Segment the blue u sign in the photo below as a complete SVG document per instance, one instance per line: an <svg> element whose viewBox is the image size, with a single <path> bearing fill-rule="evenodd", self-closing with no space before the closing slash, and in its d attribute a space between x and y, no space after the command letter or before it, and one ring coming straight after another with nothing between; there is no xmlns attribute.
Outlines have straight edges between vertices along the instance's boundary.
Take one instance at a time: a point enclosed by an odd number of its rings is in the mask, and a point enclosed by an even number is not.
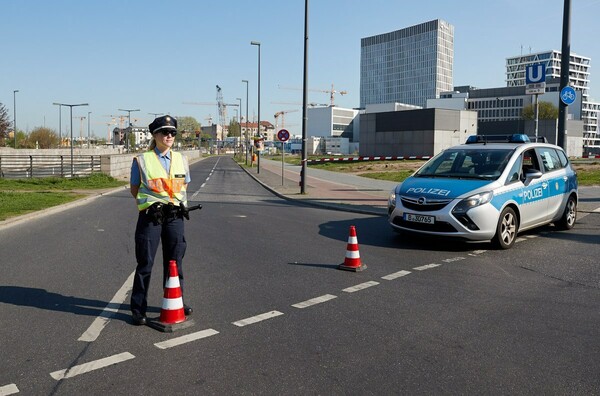
<svg viewBox="0 0 600 396"><path fill-rule="evenodd" d="M536 83L545 82L546 78L546 69L545 64L541 63L536 64L526 65L526 84L532 84Z"/></svg>

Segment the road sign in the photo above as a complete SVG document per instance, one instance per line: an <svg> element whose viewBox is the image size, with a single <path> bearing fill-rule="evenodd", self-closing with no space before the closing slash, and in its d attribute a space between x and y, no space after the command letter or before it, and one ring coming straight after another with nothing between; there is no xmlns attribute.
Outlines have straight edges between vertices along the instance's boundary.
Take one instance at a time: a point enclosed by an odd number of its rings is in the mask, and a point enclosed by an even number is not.
<svg viewBox="0 0 600 396"><path fill-rule="evenodd" d="M287 141L290 137L290 132L285 129L281 129L277 134L278 139L283 142Z"/></svg>
<svg viewBox="0 0 600 396"><path fill-rule="evenodd" d="M546 69L545 64L541 63L526 65L526 84L530 84L541 83L546 81Z"/></svg>
<svg viewBox="0 0 600 396"><path fill-rule="evenodd" d="M539 94L545 94L546 82L545 83L546 76L546 69L545 64L541 63L536 64L526 65L526 95Z"/></svg>
<svg viewBox="0 0 600 396"><path fill-rule="evenodd" d="M560 94L560 98L563 103L568 106L574 103L576 99L577 95L575 90L571 87L570 86L566 86L561 90Z"/></svg>

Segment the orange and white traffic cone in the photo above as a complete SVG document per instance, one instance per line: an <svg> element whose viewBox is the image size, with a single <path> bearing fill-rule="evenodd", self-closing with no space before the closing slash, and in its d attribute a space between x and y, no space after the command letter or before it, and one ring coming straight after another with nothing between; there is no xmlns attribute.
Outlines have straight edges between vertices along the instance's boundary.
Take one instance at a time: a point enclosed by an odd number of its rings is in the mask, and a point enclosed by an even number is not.
<svg viewBox="0 0 600 396"><path fill-rule="evenodd" d="M194 324L192 319L186 320L182 295L176 261L172 259L169 263L169 275L164 290L164 297L162 303L161 313L159 318L149 321L150 326L164 332L172 332L176 330L189 327Z"/></svg>
<svg viewBox="0 0 600 396"><path fill-rule="evenodd" d="M346 254L344 262L338 266L339 269L357 272L366 269L366 265L361 263L360 255L355 226L350 226L349 235L347 246Z"/></svg>

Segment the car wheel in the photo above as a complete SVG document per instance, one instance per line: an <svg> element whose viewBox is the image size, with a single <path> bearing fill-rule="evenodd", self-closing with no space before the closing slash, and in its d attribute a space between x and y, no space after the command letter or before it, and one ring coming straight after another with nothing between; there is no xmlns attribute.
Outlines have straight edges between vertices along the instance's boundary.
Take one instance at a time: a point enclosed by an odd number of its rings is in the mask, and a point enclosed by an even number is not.
<svg viewBox="0 0 600 396"><path fill-rule="evenodd" d="M566 204L565 209L561 218L556 224L560 228L564 230L568 230L573 228L575 224L577 215L577 203L574 197L570 196Z"/></svg>
<svg viewBox="0 0 600 396"><path fill-rule="evenodd" d="M502 249L510 249L514 244L516 239L518 228L518 220L515 212L512 208L508 207L501 212L497 226L496 232L493 241L496 246Z"/></svg>

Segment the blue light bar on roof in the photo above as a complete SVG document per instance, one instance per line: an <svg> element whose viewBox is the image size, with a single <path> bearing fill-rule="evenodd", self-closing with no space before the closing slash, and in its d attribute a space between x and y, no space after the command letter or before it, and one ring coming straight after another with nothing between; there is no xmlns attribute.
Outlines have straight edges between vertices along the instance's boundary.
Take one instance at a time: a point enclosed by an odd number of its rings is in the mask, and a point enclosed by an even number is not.
<svg viewBox="0 0 600 396"><path fill-rule="evenodd" d="M513 134L511 135L472 135L467 138L466 144L483 143L485 144L494 142L497 143L527 143L531 141L528 136L524 134Z"/></svg>

